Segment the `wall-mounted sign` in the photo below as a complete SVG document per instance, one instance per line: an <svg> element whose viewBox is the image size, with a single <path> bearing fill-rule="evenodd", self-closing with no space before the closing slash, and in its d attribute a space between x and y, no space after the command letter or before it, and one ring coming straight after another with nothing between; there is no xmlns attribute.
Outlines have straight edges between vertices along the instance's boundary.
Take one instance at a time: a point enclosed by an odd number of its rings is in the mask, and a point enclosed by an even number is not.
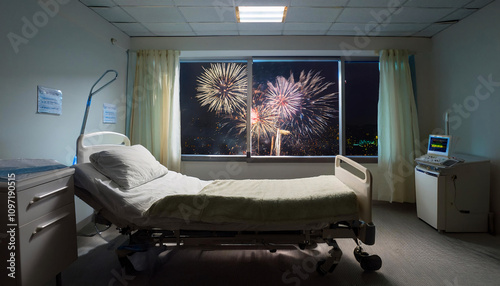
<svg viewBox="0 0 500 286"><path fill-rule="evenodd" d="M62 91L54 89L41 86L37 86L37 113L45 113L50 114L61 115L62 111Z"/></svg>
<svg viewBox="0 0 500 286"><path fill-rule="evenodd" d="M116 105L112 104L104 103L103 106L103 123L108 124L116 124L116 113L117 109Z"/></svg>

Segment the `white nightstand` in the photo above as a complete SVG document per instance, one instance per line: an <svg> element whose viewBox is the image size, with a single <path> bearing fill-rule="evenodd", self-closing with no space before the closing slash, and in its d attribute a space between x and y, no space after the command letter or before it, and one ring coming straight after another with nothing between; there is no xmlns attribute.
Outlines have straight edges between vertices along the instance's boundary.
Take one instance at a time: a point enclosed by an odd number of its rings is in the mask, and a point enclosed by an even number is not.
<svg viewBox="0 0 500 286"><path fill-rule="evenodd" d="M33 174L33 176L19 180L12 180L0 183L0 285L44 285L56 276L59 284L61 280L60 272L77 259L76 229L73 178L74 168L65 168L56 170ZM10 277L15 275L15 279Z"/></svg>

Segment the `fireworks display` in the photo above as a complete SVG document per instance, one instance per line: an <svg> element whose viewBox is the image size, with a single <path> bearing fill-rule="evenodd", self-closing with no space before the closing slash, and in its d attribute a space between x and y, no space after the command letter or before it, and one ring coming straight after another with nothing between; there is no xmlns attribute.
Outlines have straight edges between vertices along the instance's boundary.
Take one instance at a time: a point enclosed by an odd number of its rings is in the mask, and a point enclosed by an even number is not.
<svg viewBox="0 0 500 286"><path fill-rule="evenodd" d="M259 137L268 138L271 133L275 131L277 118L275 110L274 110L268 106L260 105L261 106L256 106L252 108L251 119L252 133Z"/></svg>
<svg viewBox="0 0 500 286"><path fill-rule="evenodd" d="M249 119L247 115L247 86L246 65L234 63L214 63L208 68L202 67L203 71L197 79L198 84L196 98L201 106L208 106L208 110L222 118L222 127L229 127L229 133L234 132L239 135L247 133L247 120L250 119L251 135L255 154L260 154L261 144L271 144L265 148L269 155L275 154L279 156L282 150L282 145L292 141L297 142L317 136L322 136L326 129L331 123L331 119L336 116L337 92L332 92L334 83L325 81L319 72L302 70L297 80L291 71L288 78L279 75L265 83L259 84L253 89L252 105Z"/></svg>
<svg viewBox="0 0 500 286"><path fill-rule="evenodd" d="M209 110L218 113L223 113L231 114L238 111L245 111L246 107L247 89L247 74L246 65L234 63L216 63L210 65L210 68L203 67L203 73L197 80L198 84L196 97L202 106L208 106Z"/></svg>
<svg viewBox="0 0 500 286"><path fill-rule="evenodd" d="M326 92L328 88L334 84L330 82L323 82L324 79L319 72L315 73L309 71L306 75L305 71L302 71L298 80L299 92L302 97L301 111L299 115L295 116L285 123L286 128L294 131L302 136L306 136L311 137L315 135L318 136L324 132L329 123L329 120L334 117L337 110L332 106L337 100L337 93L330 93Z"/></svg>
<svg viewBox="0 0 500 286"><path fill-rule="evenodd" d="M295 83L292 74L288 80L282 76L278 76L274 84L270 82L267 83L268 87L266 104L276 111L277 115L279 119L284 121L292 119L299 111L301 108L303 96L299 92L299 85Z"/></svg>

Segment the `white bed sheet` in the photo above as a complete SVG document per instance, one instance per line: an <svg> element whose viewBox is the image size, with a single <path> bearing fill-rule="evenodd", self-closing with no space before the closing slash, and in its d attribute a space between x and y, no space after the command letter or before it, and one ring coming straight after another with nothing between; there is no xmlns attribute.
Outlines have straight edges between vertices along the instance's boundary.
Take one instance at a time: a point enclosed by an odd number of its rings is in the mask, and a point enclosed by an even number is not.
<svg viewBox="0 0 500 286"><path fill-rule="evenodd" d="M97 171L90 163L75 165L75 183L77 187L87 190L103 207L111 212L114 216L129 222L132 228L148 228L155 227L167 229L204 230L214 230L227 231L242 230L255 231L278 230L323 229L332 223L344 220L358 220L358 214L351 214L344 216L338 216L330 221L320 220L298 223L282 223L270 225L266 224L248 224L237 222L220 223L214 224L177 218L143 216L145 212L156 202L165 197L173 195L192 195L200 193L203 189L214 181L207 181L185 175L169 170L166 175L140 186L129 189L122 188L117 184ZM198 210L195 201L181 211L197 214Z"/></svg>
<svg viewBox="0 0 500 286"><path fill-rule="evenodd" d="M155 202L167 196L177 194L197 194L207 185L212 182L188 176L169 170L166 175L134 188L124 189L98 171L89 163L74 165L75 171L75 185L78 187L88 191L102 206L110 211L117 217L122 217L138 226L146 226L147 218L143 217L142 213L148 209Z"/></svg>

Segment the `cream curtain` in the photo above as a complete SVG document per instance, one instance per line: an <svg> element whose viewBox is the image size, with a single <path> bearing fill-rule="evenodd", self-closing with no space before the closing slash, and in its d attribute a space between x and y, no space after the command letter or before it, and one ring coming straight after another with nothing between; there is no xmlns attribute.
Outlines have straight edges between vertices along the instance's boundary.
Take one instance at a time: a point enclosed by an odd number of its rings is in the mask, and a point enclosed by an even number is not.
<svg viewBox="0 0 500 286"><path fill-rule="evenodd" d="M378 113L378 166L383 183L378 186L378 199L382 200L400 202L415 202L414 163L415 156L419 156L419 132L417 114L412 85L408 51L398 50L383 50L380 54L380 79Z"/></svg>
<svg viewBox="0 0 500 286"><path fill-rule="evenodd" d="M130 137L132 144L140 144L144 146L166 167L175 171L180 171L181 157L180 113L179 92L179 51L165 50L141 50L137 51L135 76L130 119Z"/></svg>

